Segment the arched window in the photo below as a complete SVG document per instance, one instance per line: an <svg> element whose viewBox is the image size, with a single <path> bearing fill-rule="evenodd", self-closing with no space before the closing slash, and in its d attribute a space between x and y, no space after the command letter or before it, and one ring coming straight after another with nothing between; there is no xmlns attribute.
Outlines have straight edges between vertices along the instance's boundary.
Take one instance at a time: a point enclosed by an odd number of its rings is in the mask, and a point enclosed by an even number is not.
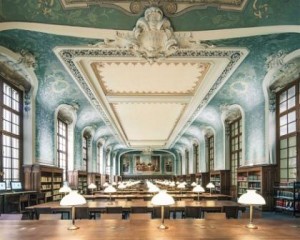
<svg viewBox="0 0 300 240"><path fill-rule="evenodd" d="M84 171L88 171L88 138L85 134L82 138L82 167Z"/></svg>
<svg viewBox="0 0 300 240"><path fill-rule="evenodd" d="M208 155L208 159L209 171L215 170L214 169L214 154L215 156L214 149L214 137L215 136L211 135L207 137L207 145Z"/></svg>
<svg viewBox="0 0 300 240"><path fill-rule="evenodd" d="M242 120L240 116L238 119L236 119L229 123L229 132L230 130L229 136L230 160L231 180L231 183L232 187L237 185L237 169L240 165L240 164L242 157Z"/></svg>
<svg viewBox="0 0 300 240"><path fill-rule="evenodd" d="M297 139L299 138L299 134L297 134L300 130L299 118L300 110L300 98L299 96L300 92L299 87L300 89L299 78L297 81L287 86L280 91L276 94L277 100L276 102L277 106L277 120L276 118L277 137L279 141L277 148L280 172L280 182L287 182L296 181L297 177L297 167L299 167L299 161L297 161L298 157L297 152Z"/></svg>
<svg viewBox="0 0 300 240"><path fill-rule="evenodd" d="M199 164L199 145L196 143L194 143L193 146L193 155L194 155L193 159L195 163L195 171L196 173L199 172L200 165Z"/></svg>
<svg viewBox="0 0 300 240"><path fill-rule="evenodd" d="M72 105L61 104L55 111L56 123L55 127L56 131L56 162L57 166L63 169L63 180L68 182L68 171L74 170L74 129L77 117L76 112L78 109L77 105L70 106Z"/></svg>
<svg viewBox="0 0 300 240"><path fill-rule="evenodd" d="M22 179L21 172L22 174L21 167L23 164L22 154L23 138L22 131L23 133L22 124L23 126L22 114L23 110L22 109L22 91L5 81L4 79L0 78L0 120L0 145L1 149L0 154L1 158L0 167L0 171L2 176L2 180L6 182L6 186L10 189L10 181L18 181Z"/></svg>
<svg viewBox="0 0 300 240"><path fill-rule="evenodd" d="M185 153L186 168L186 174L189 174L189 152L186 148Z"/></svg>
<svg viewBox="0 0 300 240"><path fill-rule="evenodd" d="M57 121L57 159L58 167L62 168L63 170L63 180L65 181L67 180L68 168L68 160L67 162L68 156L68 127L67 123L58 116Z"/></svg>

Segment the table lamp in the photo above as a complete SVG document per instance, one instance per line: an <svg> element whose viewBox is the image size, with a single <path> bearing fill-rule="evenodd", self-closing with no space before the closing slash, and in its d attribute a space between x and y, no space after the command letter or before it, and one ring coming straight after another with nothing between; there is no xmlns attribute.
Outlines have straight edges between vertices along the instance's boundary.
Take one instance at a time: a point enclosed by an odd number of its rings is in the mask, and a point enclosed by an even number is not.
<svg viewBox="0 0 300 240"><path fill-rule="evenodd" d="M211 189L210 190L210 196L212 193L212 188L215 188L215 185L214 184L210 182L210 183L207 184L206 187L207 188Z"/></svg>
<svg viewBox="0 0 300 240"><path fill-rule="evenodd" d="M110 203L112 203L111 198L111 194L116 192L117 190L112 186L110 185L104 189L104 193L109 193L110 197Z"/></svg>
<svg viewBox="0 0 300 240"><path fill-rule="evenodd" d="M181 192L181 195L183 195L183 189L185 188L185 184L183 183L179 183L181 184L178 184L177 188L179 188Z"/></svg>
<svg viewBox="0 0 300 240"><path fill-rule="evenodd" d="M196 181L195 183L194 181L191 185L192 187L196 187L197 185Z"/></svg>
<svg viewBox="0 0 300 240"><path fill-rule="evenodd" d="M88 185L88 189L91 189L92 194L90 195L93 195L93 190L97 188L97 187L94 183L91 183Z"/></svg>
<svg viewBox="0 0 300 240"><path fill-rule="evenodd" d="M75 224L75 206L84 204L86 203L86 199L76 191L72 191L67 195L65 196L61 199L60 204L62 206L71 206L72 208L72 225L67 229L70 230L75 230L79 228Z"/></svg>
<svg viewBox="0 0 300 240"><path fill-rule="evenodd" d="M249 223L245 226L248 228L252 229L256 229L257 227L257 226L253 224L253 206L265 205L266 204L265 200L260 194L256 193L256 190L247 190L247 192L241 195L239 199L238 198L238 203L251 206L250 207L250 218Z"/></svg>
<svg viewBox="0 0 300 240"><path fill-rule="evenodd" d="M64 196L68 193L72 191L72 190L68 185L67 183L63 183L65 184L59 189L59 193L64 193Z"/></svg>
<svg viewBox="0 0 300 240"><path fill-rule="evenodd" d="M108 181L107 183L106 181L103 185L104 188L108 187L109 185Z"/></svg>
<svg viewBox="0 0 300 240"><path fill-rule="evenodd" d="M161 190L155 185L150 185L149 190L148 188L148 192L153 193L157 193Z"/></svg>
<svg viewBox="0 0 300 240"><path fill-rule="evenodd" d="M157 206L161 206L161 223L159 227L157 228L162 229L167 229L168 227L164 225L164 206L166 206L171 205L175 203L174 198L170 195L164 190L162 190L152 198L151 201L152 204Z"/></svg>
<svg viewBox="0 0 300 240"><path fill-rule="evenodd" d="M193 189L192 191L197 193L198 197L197 198L199 202L199 193L205 192L204 188L200 185L196 185Z"/></svg>

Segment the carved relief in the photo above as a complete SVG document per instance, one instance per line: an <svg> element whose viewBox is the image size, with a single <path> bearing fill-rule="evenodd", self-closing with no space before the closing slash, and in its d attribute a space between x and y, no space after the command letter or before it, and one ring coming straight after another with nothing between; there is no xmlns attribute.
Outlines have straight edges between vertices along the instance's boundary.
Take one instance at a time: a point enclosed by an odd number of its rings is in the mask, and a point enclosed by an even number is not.
<svg viewBox="0 0 300 240"><path fill-rule="evenodd" d="M225 121L225 122L229 123L241 117L242 116L241 113L240 109L235 105L229 105L225 104L220 106L220 109L222 113L222 117Z"/></svg>
<svg viewBox="0 0 300 240"><path fill-rule="evenodd" d="M135 27L131 33L125 33L116 32L116 36L114 40L110 39L105 39L104 42L100 42L95 45L104 48L119 48L129 50L133 53L132 54L138 57L144 58L151 62L161 58L165 58L176 53L180 49L194 49L213 47L213 45L206 44L199 41L194 41L191 34L181 34L176 36L174 33L169 20L163 16L163 11L156 7L150 7L145 12L145 16L138 20Z"/></svg>
<svg viewBox="0 0 300 240"><path fill-rule="evenodd" d="M269 56L270 57L267 57L266 63L266 67L268 71L273 70L271 69L279 68L283 66L283 60L286 55L281 49L279 52Z"/></svg>

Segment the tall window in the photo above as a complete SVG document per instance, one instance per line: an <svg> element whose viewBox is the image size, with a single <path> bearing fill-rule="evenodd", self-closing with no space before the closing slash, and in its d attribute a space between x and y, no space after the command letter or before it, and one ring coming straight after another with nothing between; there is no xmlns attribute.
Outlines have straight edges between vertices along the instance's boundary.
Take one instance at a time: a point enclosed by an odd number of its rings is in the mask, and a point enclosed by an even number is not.
<svg viewBox="0 0 300 240"><path fill-rule="evenodd" d="M231 180L231 185L236 187L237 183L237 168L239 167L242 157L242 120L243 119L239 118L230 123L229 125L230 135L230 160Z"/></svg>
<svg viewBox="0 0 300 240"><path fill-rule="evenodd" d="M68 153L67 144L68 140L67 129L67 124L60 119L58 117L57 132L57 153L58 167L62 168L63 170L63 180L66 181L67 179L67 174L68 168L67 157Z"/></svg>
<svg viewBox="0 0 300 240"><path fill-rule="evenodd" d="M207 145L208 151L208 155L209 171L215 170L214 169L214 136L209 136L207 140L208 147Z"/></svg>
<svg viewBox="0 0 300 240"><path fill-rule="evenodd" d="M297 175L297 137L297 132L299 132L300 128L299 122L300 106L299 90L300 86L298 81L292 85L288 86L277 94L277 135L279 140L278 149L279 154L280 176L280 182L287 182L296 181Z"/></svg>
<svg viewBox="0 0 300 240"><path fill-rule="evenodd" d="M86 136L83 136L82 143L82 155L83 165L83 169L86 171L88 171L88 140Z"/></svg>
<svg viewBox="0 0 300 240"><path fill-rule="evenodd" d="M1 134L0 143L1 150L0 153L1 158L0 167L0 171L3 172L3 181L5 181L8 188L10 188L10 181L19 181L21 178L22 154L22 92L16 88L10 85L5 82L0 78L0 99L1 97L0 106L0 136Z"/></svg>
<svg viewBox="0 0 300 240"><path fill-rule="evenodd" d="M189 174L189 151L187 150L185 150L186 165L186 174Z"/></svg>
<svg viewBox="0 0 300 240"><path fill-rule="evenodd" d="M101 154L102 148L101 148L102 146L100 142L97 144L97 165L96 163L97 167L97 173L102 173L100 172L101 170L101 166L102 156L102 152Z"/></svg>
<svg viewBox="0 0 300 240"><path fill-rule="evenodd" d="M196 144L193 144L193 151L194 157L195 167L195 171L196 173L199 172L199 148L198 144L194 143Z"/></svg>

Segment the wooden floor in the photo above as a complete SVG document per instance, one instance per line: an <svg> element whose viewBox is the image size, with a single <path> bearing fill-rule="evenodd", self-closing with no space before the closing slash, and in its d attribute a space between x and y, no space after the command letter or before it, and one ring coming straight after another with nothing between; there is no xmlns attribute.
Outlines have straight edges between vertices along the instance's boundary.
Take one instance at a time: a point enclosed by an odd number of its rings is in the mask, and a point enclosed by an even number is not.
<svg viewBox="0 0 300 240"><path fill-rule="evenodd" d="M165 223L169 228L165 230L161 230L157 228L160 224L160 220L102 220L77 220L76 225L81 228L77 230L66 230L71 223L71 220L39 220L1 221L0 235L0 239L19 240L19 239L30 240L34 239L49 240L100 240L98 239L113 240L119 239L126 240L163 240L190 240L194 239L207 240L263 240L294 240L299 239L300 233L300 221L299 217L284 221L267 219L258 219L254 221L258 226L258 229L249 229L244 226L248 223L248 219L208 220L199 219L171 220L166 220Z"/></svg>

